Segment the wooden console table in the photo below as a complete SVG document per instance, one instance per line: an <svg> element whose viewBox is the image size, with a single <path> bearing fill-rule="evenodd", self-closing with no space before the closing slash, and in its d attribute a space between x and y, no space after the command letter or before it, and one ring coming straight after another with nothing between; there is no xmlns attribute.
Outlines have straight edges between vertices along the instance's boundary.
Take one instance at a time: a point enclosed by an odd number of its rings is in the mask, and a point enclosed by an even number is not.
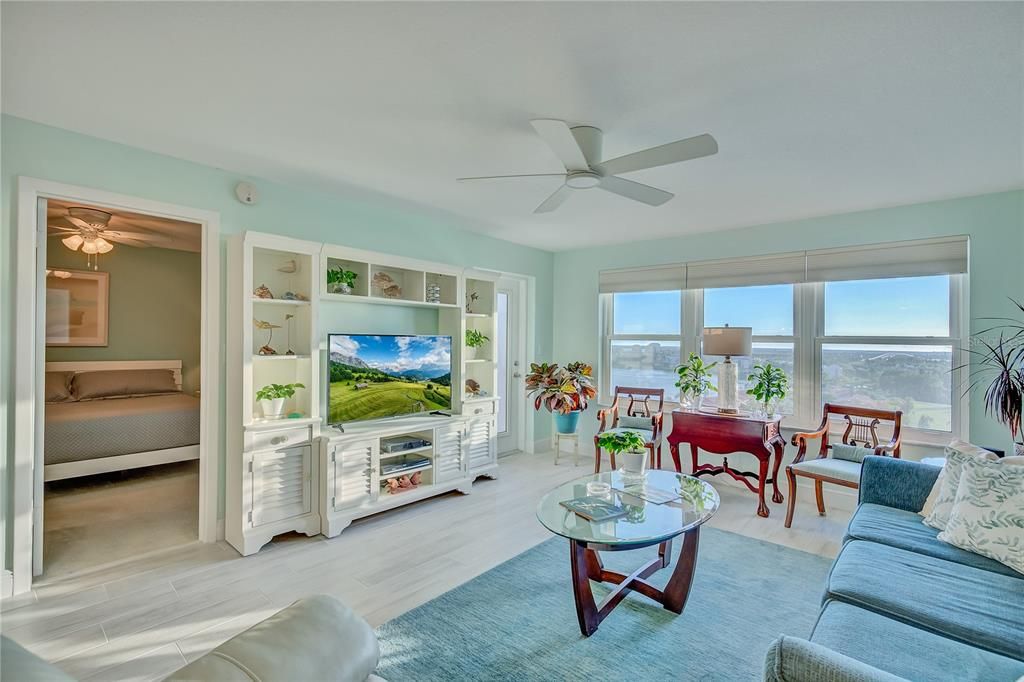
<svg viewBox="0 0 1024 682"><path fill-rule="evenodd" d="M781 416L772 420L757 417L720 415L716 413L674 410L672 414L672 429L668 436L670 451L676 470L682 473L679 451L679 443L689 443L692 457L692 476L727 474L743 483L758 496L757 515L768 518L770 512L765 500L765 487L770 482L773 488L772 503L783 503L783 497L778 488L778 474L784 449L785 441L780 430ZM702 464L698 463L698 448L714 454L725 455L736 452L744 452L754 455L759 461L759 472L740 471L729 467L728 460L724 456L722 465ZM767 473L774 453L774 457L770 479ZM757 482L756 488L751 479Z"/></svg>

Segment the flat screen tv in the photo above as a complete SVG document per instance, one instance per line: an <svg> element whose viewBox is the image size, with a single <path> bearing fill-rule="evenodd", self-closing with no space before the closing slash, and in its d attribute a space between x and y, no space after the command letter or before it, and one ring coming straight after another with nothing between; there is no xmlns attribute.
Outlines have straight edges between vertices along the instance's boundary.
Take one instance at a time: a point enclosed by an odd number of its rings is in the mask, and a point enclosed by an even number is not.
<svg viewBox="0 0 1024 682"><path fill-rule="evenodd" d="M328 397L328 424L335 424L424 413L451 408L451 336L429 335L381 335L329 334L328 339L329 358Z"/></svg>

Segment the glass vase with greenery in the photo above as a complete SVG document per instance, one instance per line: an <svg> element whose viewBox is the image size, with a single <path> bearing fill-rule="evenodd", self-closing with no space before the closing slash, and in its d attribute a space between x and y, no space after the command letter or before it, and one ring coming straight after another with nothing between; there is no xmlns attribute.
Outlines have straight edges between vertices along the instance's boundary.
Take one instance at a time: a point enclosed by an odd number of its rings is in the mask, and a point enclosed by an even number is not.
<svg viewBox="0 0 1024 682"><path fill-rule="evenodd" d="M326 277L327 276L328 291L332 293L351 294L354 288L358 273L346 269L341 267L327 269Z"/></svg>
<svg viewBox="0 0 1024 682"><path fill-rule="evenodd" d="M754 366L752 373L748 375L747 381L755 384L745 392L757 400L762 414L768 418L773 418L780 402L787 395L789 380L784 370L769 363Z"/></svg>
<svg viewBox="0 0 1024 682"><path fill-rule="evenodd" d="M718 391L711 381L712 369L717 366L717 362L707 363L696 353L691 352L687 361L676 368L679 379L675 384L680 390L680 404L685 409L696 410L700 409L703 397L708 391Z"/></svg>

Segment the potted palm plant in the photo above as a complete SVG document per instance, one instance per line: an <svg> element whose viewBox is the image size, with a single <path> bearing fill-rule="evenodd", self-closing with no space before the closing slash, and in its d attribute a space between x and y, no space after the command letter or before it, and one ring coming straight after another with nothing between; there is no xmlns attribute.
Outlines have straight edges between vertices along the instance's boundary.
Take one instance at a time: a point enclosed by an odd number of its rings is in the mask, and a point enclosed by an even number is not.
<svg viewBox="0 0 1024 682"><path fill-rule="evenodd" d="M466 359L471 360L476 359L479 350L490 339L480 331L473 329L467 329L465 333Z"/></svg>
<svg viewBox="0 0 1024 682"><path fill-rule="evenodd" d="M786 397L788 386L788 377L782 369L769 363L762 365L755 365L752 373L748 375L747 381L755 384L745 392L758 400L763 416L767 418L773 418L780 402Z"/></svg>
<svg viewBox="0 0 1024 682"><path fill-rule="evenodd" d="M280 419L284 413L285 402L295 394L297 388L306 388L300 383L291 383L289 384L269 384L259 389L256 394L256 399L259 403L264 418L271 419Z"/></svg>
<svg viewBox="0 0 1024 682"><path fill-rule="evenodd" d="M634 431L624 431L618 432L608 431L601 434L598 438L598 445L620 459L622 464L621 468L624 474L638 477L643 475L646 467L647 455L645 448L645 440L640 434Z"/></svg>
<svg viewBox="0 0 1024 682"><path fill-rule="evenodd" d="M691 352L687 361L675 369L680 379L674 384L680 389L680 406L688 410L699 410L705 393L712 391L717 391L710 378L712 374L711 370L716 366L717 362L706 364L698 354Z"/></svg>
<svg viewBox="0 0 1024 682"><path fill-rule="evenodd" d="M970 375L971 379L965 394L991 377L983 395L985 413L1007 427L1010 433L1015 455L1024 455L1024 432L1022 428L1022 402L1024 398L1024 321L1011 318L995 318L1009 323L983 330L974 336L974 341L981 346L980 350L968 349L976 361ZM992 341L984 339L982 335L999 331L998 339ZM1017 309L1024 314L1024 304L1010 299Z"/></svg>
<svg viewBox="0 0 1024 682"><path fill-rule="evenodd" d="M531 363L530 370L525 379L528 395L534 399L534 408L539 411L543 406L555 416L556 427L561 434L573 434L577 431L580 412L586 409L590 400L596 396L591 366L582 362L574 362L562 367L555 363Z"/></svg>

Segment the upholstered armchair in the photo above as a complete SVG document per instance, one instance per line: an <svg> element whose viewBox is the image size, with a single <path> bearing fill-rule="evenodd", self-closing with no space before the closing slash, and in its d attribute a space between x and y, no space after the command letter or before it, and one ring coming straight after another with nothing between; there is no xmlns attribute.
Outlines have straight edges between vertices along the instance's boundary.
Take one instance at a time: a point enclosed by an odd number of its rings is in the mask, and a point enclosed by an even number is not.
<svg viewBox="0 0 1024 682"><path fill-rule="evenodd" d="M638 432L645 440L645 447L649 452L651 468L660 468L661 464L662 413L664 402L664 389L657 389L616 386L614 394L614 400L610 407L598 410L599 429L594 438L595 452L595 473L599 473L601 466L601 449L597 442L603 433L615 433L627 431ZM614 471L616 466L614 453L609 453L611 466ZM657 399L657 407L653 408L650 402Z"/></svg>
<svg viewBox="0 0 1024 682"><path fill-rule="evenodd" d="M788 506L785 527L790 528L795 508L797 477L805 477L814 481L816 501L819 514L824 516L823 482L855 489L859 487L860 475L864 456L873 455L900 457L902 412L831 404L825 403L821 423L815 431L794 433L792 443L798 450L794 461L786 467L789 490ZM834 415L847 422L839 443L830 444L830 427ZM877 431L882 423L891 424L892 434L889 442L881 443ZM821 439L816 458L805 460L809 440Z"/></svg>

